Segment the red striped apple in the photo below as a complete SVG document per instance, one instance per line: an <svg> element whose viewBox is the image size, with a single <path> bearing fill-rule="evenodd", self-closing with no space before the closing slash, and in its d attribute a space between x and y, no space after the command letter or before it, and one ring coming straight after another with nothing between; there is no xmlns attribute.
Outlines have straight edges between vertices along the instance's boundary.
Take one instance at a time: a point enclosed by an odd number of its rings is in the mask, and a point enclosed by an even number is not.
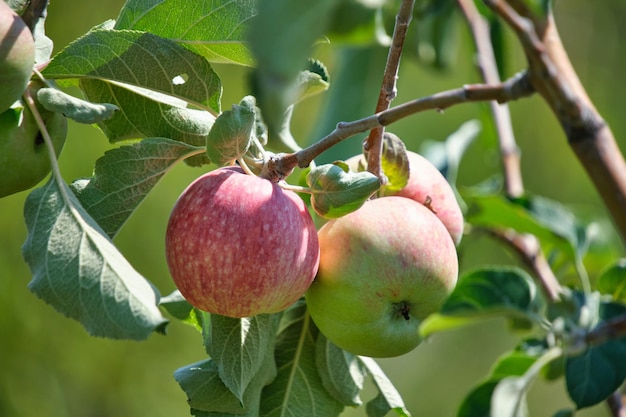
<svg viewBox="0 0 626 417"><path fill-rule="evenodd" d="M410 173L407 185L393 195L409 198L430 208L445 225L457 246L461 242L464 228L464 220L462 211L456 199L455 193L446 179L436 167L428 160L415 152L407 151ZM360 162L364 161L363 154L352 157L346 161L350 167L356 170Z"/></svg>
<svg viewBox="0 0 626 417"><path fill-rule="evenodd" d="M319 230L320 264L317 277L305 295L312 320L329 340L341 348L358 355L377 357L391 357L404 354L415 348L421 341L418 331L419 324L428 316L439 309L456 284L458 272L458 263L455 245L445 227L428 208L408 198L392 196L368 201L358 210L340 218L328 222Z"/></svg>
<svg viewBox="0 0 626 417"><path fill-rule="evenodd" d="M238 167L228 167L214 170L198 178L185 189L174 206L166 231L166 255L169 268L175 284L190 304L207 312L238 318L281 311L302 297L314 278L319 263L319 247L315 226L304 203L295 193L281 189L278 185L256 176L244 174Z"/></svg>

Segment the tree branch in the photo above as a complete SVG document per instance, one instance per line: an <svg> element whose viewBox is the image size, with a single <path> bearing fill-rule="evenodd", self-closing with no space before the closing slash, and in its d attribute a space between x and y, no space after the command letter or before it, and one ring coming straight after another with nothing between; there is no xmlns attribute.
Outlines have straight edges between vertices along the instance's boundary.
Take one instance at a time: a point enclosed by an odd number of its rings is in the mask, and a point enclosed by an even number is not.
<svg viewBox="0 0 626 417"><path fill-rule="evenodd" d="M483 1L514 30L524 50L528 63L528 77L535 90L544 98L553 111L562 126L571 147L591 179L612 216L624 243L626 243L626 163L617 145L612 132L593 105L575 72L560 39L552 13L548 13L545 17L534 15L522 0L485 0Z"/></svg>
<svg viewBox="0 0 626 417"><path fill-rule="evenodd" d="M340 122L330 134L311 145L294 153L280 154L273 158L272 163L273 168L284 177L290 173L296 166L302 168L308 167L315 157L345 139L362 132L378 127L386 126L404 118L426 110L442 110L461 103L488 101L494 100L500 103L514 100L531 95L534 92L524 71L501 83L494 85L478 84L466 85L459 88L438 93L434 95L414 100L364 118L350 122Z"/></svg>
<svg viewBox="0 0 626 417"><path fill-rule="evenodd" d="M534 235L526 234L519 234L512 230L505 231L491 231L495 236L508 243L516 252L521 259L534 274L535 280L537 280L547 298L552 301L558 300L562 288L543 253L539 241ZM510 197L521 197L524 193L524 189L520 161L520 153L515 138L508 106L491 101L490 106L499 141L505 181L505 192ZM488 84L498 84L500 80L489 32L489 28L486 19L482 17L473 0L458 0L459 5L470 27L477 51L477 64L484 81Z"/></svg>
<svg viewBox="0 0 626 417"><path fill-rule="evenodd" d="M391 101L396 98L397 92L396 83L398 75L399 66L407 30L411 21L414 3L414 0L403 0L397 16L391 43L384 72L382 84L376 108L375 113L379 113L389 108ZM384 127L380 126L372 129L364 144L364 150L368 156L368 171L381 178L382 174L380 162L382 151L382 140L384 132Z"/></svg>

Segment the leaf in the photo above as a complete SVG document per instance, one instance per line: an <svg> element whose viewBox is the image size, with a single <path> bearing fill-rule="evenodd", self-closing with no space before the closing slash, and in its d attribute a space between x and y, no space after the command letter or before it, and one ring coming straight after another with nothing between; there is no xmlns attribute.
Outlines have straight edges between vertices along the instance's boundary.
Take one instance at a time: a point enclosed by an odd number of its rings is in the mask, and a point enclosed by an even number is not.
<svg viewBox="0 0 626 417"><path fill-rule="evenodd" d="M568 394L579 409L594 405L604 400L614 393L624 382L626 378L626 368L623 363L626 356L626 337L622 337L597 346L592 346L580 355L567 357L565 368L566 383ZM626 313L626 305L614 303L601 303L600 308L600 318L606 320Z"/></svg>
<svg viewBox="0 0 626 417"><path fill-rule="evenodd" d="M256 14L255 1L251 0L220 0L208 2L198 2L190 8L188 0L130 0L125 3L116 22L115 29L131 29L149 32L164 38L170 39L204 57L211 62L253 65L253 59L244 42L249 21Z"/></svg>
<svg viewBox="0 0 626 417"><path fill-rule="evenodd" d="M526 392L528 388L526 380L520 377L506 377L499 381L493 392L491 400L491 415L501 417L523 417L528 415L526 399Z"/></svg>
<svg viewBox="0 0 626 417"><path fill-rule="evenodd" d="M598 280L597 285L597 289L604 294L611 294L614 300L617 301L626 302L626 259L622 258L604 271L603 271Z"/></svg>
<svg viewBox="0 0 626 417"><path fill-rule="evenodd" d="M189 304L178 290L175 291L161 299L159 305L163 307L169 314L185 323L190 325L200 332L202 332L203 323L208 317L207 313L205 313L195 308Z"/></svg>
<svg viewBox="0 0 626 417"><path fill-rule="evenodd" d="M80 322L91 335L119 339L145 340L153 331L163 332L167 321L162 316L157 306L159 295L157 290L137 272L117 250L111 241L91 217L87 214L65 183L58 184L52 179L42 187L32 192L26 200L24 211L28 234L22 249L24 258L31 270L33 276L28 288L60 312Z"/></svg>
<svg viewBox="0 0 626 417"><path fill-rule="evenodd" d="M438 0L434 8L436 12L425 14L420 17L416 26L418 30L417 34L419 45L416 49L419 58L440 69L448 68L455 63L458 40L457 31L456 10L454 6L455 2L448 0Z"/></svg>
<svg viewBox="0 0 626 417"><path fill-rule="evenodd" d="M465 397L458 410L457 417L476 417L481 416L488 417L499 415L491 412L491 402L494 391L502 379L512 376L521 376L528 370L537 359L537 355L529 355L528 353L518 350L514 350L503 355L498 359L491 370L489 375L486 380L482 382L472 389L469 394Z"/></svg>
<svg viewBox="0 0 626 417"><path fill-rule="evenodd" d="M469 146L476 138L481 131L481 123L477 120L471 120L462 124L457 130L447 137L445 141L424 141L421 146L420 154L433 163L452 185L456 184L458 170L463 156Z"/></svg>
<svg viewBox="0 0 626 417"><path fill-rule="evenodd" d="M411 415L406 408L401 396L375 360L369 357L359 356L359 360L364 365L371 376L378 392L378 395L366 405L368 417L382 417L386 416L388 412L393 411L398 417L410 417Z"/></svg>
<svg viewBox="0 0 626 417"><path fill-rule="evenodd" d="M565 253L574 263L578 261L586 249L587 244L586 233L586 228L578 222L576 218L568 209L556 202L542 197L529 195L523 198L512 200L500 195L486 194L488 195L475 194L470 192L464 195L465 201L470 205L465 217L470 224L484 227L499 228L511 228L521 233L527 233L535 235L543 245L552 245Z"/></svg>
<svg viewBox="0 0 626 417"><path fill-rule="evenodd" d="M49 79L74 79L112 81L153 91L220 112L221 81L208 62L202 57L171 41L152 34L138 31L96 29L89 32L69 45L55 56L42 73ZM87 95L91 101L118 104L113 101L105 101L95 100Z"/></svg>
<svg viewBox="0 0 626 417"><path fill-rule="evenodd" d="M37 91L37 99L46 110L62 113L65 116L77 122L87 124L94 124L110 118L119 108L113 104L105 103L94 103L74 97L56 88L42 88Z"/></svg>
<svg viewBox="0 0 626 417"><path fill-rule="evenodd" d="M188 403L192 409L215 412L235 414L242 414L245 410L241 402L220 379L217 362L211 359L207 359L181 368L175 371L174 377L188 397Z"/></svg>
<svg viewBox="0 0 626 417"><path fill-rule="evenodd" d="M406 186L408 182L410 173L410 166L406 147L400 138L391 132L385 131L383 135L383 142L381 160L382 169L387 179L381 190L384 195L392 195L396 193Z"/></svg>
<svg viewBox="0 0 626 417"><path fill-rule="evenodd" d="M71 186L84 208L106 233L110 238L114 237L133 212L163 176L170 169L178 162L204 150L179 142L162 138L150 138L132 145L119 147L108 151L96 161L93 178L76 180Z"/></svg>
<svg viewBox="0 0 626 417"><path fill-rule="evenodd" d="M507 267L491 267L473 270L467 273L460 279L455 288L440 309L440 314L431 316L424 321L420 327L420 332L425 337L437 331L445 330L473 323L478 318L490 318L504 315L510 317L535 322L539 321L539 311L543 308L543 303L539 297L536 286L528 274L519 268Z"/></svg>
<svg viewBox="0 0 626 417"><path fill-rule="evenodd" d="M231 110L225 111L218 116L213 126L208 135L206 145L206 153L211 161L219 165L224 165L242 157L249 149L252 137L256 127L255 122L254 97L248 96L243 99L239 105L233 105Z"/></svg>
<svg viewBox="0 0 626 417"><path fill-rule="evenodd" d="M120 109L112 118L101 122L99 126L107 136L112 143L127 139L158 137L168 138L187 143L194 146L206 146L206 138L215 121L215 117L207 111L178 107L155 100L155 97L138 94L132 90L97 80L83 80L80 85L88 98L93 101L114 103Z"/></svg>
<svg viewBox="0 0 626 417"><path fill-rule="evenodd" d="M306 178L307 183L312 191L311 204L316 213L323 217L331 219L340 217L356 210L361 207L370 196L380 188L380 181L376 176L368 172L347 172L339 166L334 164L325 164L311 169Z"/></svg>
<svg viewBox="0 0 626 417"><path fill-rule="evenodd" d="M324 334L319 334L316 343L316 365L324 386L329 393L338 401L342 404L348 406L358 406L362 404L359 394L363 388L364 380L367 374L366 369L356 356L339 348L322 335Z"/></svg>
<svg viewBox="0 0 626 417"><path fill-rule="evenodd" d="M261 405L261 415L265 417L288 416L332 417L339 416L344 407L326 391L318 373L315 361L315 341L317 332L303 302L298 302L284 313L283 319L276 343L275 352L275 357L278 373L274 381L263 390L263 399Z"/></svg>
<svg viewBox="0 0 626 417"><path fill-rule="evenodd" d="M339 2L332 0L320 0L313 2L304 2L288 0L262 0L257 2L258 14L250 23L247 39L257 64L253 77L253 91L268 127L270 147L281 151L285 146L291 150L290 140L287 134L288 143L282 143L284 136L278 135L285 130L286 121L290 116L289 108L298 100L301 91L298 87L298 75L302 70L306 69L313 45L322 38L329 22L329 18Z"/></svg>
<svg viewBox="0 0 626 417"><path fill-rule="evenodd" d="M261 368L267 355L271 354L280 317L280 314L269 315L265 314L247 318L235 319L211 313L210 320L210 330L205 333L205 346L208 354L217 364L221 380L239 400L243 402L246 390Z"/></svg>

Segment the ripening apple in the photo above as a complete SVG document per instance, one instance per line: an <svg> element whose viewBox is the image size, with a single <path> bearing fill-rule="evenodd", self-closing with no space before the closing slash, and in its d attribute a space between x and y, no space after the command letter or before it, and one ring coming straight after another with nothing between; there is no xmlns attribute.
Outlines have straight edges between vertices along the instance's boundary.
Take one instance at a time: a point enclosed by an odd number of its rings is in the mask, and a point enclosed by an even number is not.
<svg viewBox="0 0 626 417"><path fill-rule="evenodd" d="M458 272L458 262L455 245L445 227L428 208L410 199L394 196L367 201L361 208L343 217L329 221L319 230L320 264L317 276L306 294L306 302L313 321L324 335L337 346L354 354L375 357L391 357L401 355L413 350L421 341L417 328L425 318L439 309L456 284Z"/></svg>
<svg viewBox="0 0 626 417"><path fill-rule="evenodd" d="M409 198L430 208L445 225L457 246L461 242L464 228L464 220L462 211L456 199L455 193L446 179L432 163L422 156L412 151L407 151L410 173L407 185L399 191L393 195ZM355 170L360 160L363 164L364 158L362 154L349 158L346 162Z"/></svg>
<svg viewBox="0 0 626 417"><path fill-rule="evenodd" d="M174 206L166 231L166 257L174 282L187 301L195 307L208 312L237 318L281 311L302 297L314 278L317 271L319 260L319 246L316 230L305 204L298 195L262 178L245 174L237 167L227 167L214 170L198 178L185 189Z"/></svg>
<svg viewBox="0 0 626 417"><path fill-rule="evenodd" d="M33 187L48 175L51 169L51 162L47 147L32 112L25 104L9 108L0 114L0 197L4 197ZM57 158L62 150L67 136L67 120L61 113L51 112L43 108L39 103L35 104L50 135ZM41 85L30 85L32 97L36 97L36 91Z"/></svg>
<svg viewBox="0 0 626 417"><path fill-rule="evenodd" d="M35 60L35 53L34 40L30 30L25 23L9 6L5 1L0 1L0 114L8 109L13 103L19 99L25 90L32 73Z"/></svg>

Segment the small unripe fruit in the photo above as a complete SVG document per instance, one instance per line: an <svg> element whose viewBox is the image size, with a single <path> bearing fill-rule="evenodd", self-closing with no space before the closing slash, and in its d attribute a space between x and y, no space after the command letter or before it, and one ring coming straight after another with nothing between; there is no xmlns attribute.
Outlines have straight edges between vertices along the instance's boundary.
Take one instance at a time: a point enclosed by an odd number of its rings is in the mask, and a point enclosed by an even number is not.
<svg viewBox="0 0 626 417"><path fill-rule="evenodd" d="M313 321L324 335L338 346L354 354L376 357L391 357L404 354L415 348L421 341L418 331L419 325L425 318L439 309L456 284L458 272L458 262L455 246L445 227L430 210L415 201L405 198L391 196L368 201L358 210L340 218L328 222L319 230L320 264L318 275L306 294L306 301Z"/></svg>
<svg viewBox="0 0 626 417"><path fill-rule="evenodd" d="M16 193L33 187L48 175L51 169L49 153L42 134L29 107L22 103L22 108L10 108L0 114L0 197ZM57 159L61 152L67 136L67 120L62 114L48 111L36 102L36 106L50 135ZM32 97L36 97L36 91L40 86L29 87Z"/></svg>
<svg viewBox="0 0 626 417"><path fill-rule="evenodd" d="M35 52L33 36L25 23L4 1L0 1L0 114L8 109L13 103L19 99L25 90L32 73L35 59Z"/></svg>
<svg viewBox="0 0 626 417"><path fill-rule="evenodd" d="M412 151L407 151L410 170L410 175L406 186L393 195L408 198L426 206L437 216L447 229L456 245L461 241L464 228L464 220L462 211L457 201L454 191L446 179L432 163L422 156ZM357 155L345 161L354 169L358 167L359 161L364 162L363 155Z"/></svg>
<svg viewBox="0 0 626 417"><path fill-rule="evenodd" d="M237 318L279 312L297 301L309 287L317 271L319 260L319 246L315 226L303 201L293 192L284 190L270 181L251 175L244 174L238 167L218 168L195 180L180 196L170 216L166 234L166 255L169 268L175 284L190 304L204 311Z"/></svg>

